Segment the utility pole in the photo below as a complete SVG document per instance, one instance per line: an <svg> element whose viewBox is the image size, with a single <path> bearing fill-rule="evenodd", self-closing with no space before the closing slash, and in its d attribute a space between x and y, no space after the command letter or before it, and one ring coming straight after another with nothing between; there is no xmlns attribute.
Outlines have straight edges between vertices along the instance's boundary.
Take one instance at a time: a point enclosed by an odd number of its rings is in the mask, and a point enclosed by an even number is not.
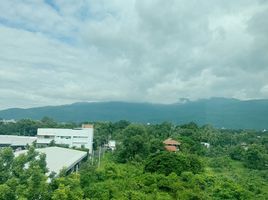
<svg viewBox="0 0 268 200"><path fill-rule="evenodd" d="M92 166L94 163L94 150L92 150L91 160L92 162Z"/></svg>
<svg viewBox="0 0 268 200"><path fill-rule="evenodd" d="M98 165L98 169L100 167L101 153L101 145L99 148L99 156Z"/></svg>

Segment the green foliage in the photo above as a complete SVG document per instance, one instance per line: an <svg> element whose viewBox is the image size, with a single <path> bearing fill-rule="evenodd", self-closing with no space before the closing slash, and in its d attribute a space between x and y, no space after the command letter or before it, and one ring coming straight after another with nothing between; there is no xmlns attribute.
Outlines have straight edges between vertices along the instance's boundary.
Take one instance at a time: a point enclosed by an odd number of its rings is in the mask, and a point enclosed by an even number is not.
<svg viewBox="0 0 268 200"><path fill-rule="evenodd" d="M49 195L47 192L48 190L48 186L47 181L46 183L47 178L44 174L44 172L41 168L42 166L35 165L29 168L31 176L28 178L27 183L27 192L26 196L28 200L43 199L48 199Z"/></svg>
<svg viewBox="0 0 268 200"><path fill-rule="evenodd" d="M64 186L66 185L60 184L58 188L53 192L52 196L52 200L56 200L60 199L63 200L67 200L70 198L68 197L70 192L71 192L69 187Z"/></svg>
<svg viewBox="0 0 268 200"><path fill-rule="evenodd" d="M238 146L231 147L229 151L231 152L229 154L230 156L233 160L238 160L240 161L244 159L246 151L241 145L236 145Z"/></svg>
<svg viewBox="0 0 268 200"><path fill-rule="evenodd" d="M120 146L119 145L116 151L117 155L117 159L118 161L123 163L129 161L134 161L132 160L140 161L146 157L149 153L149 145L145 138L147 138L146 131L144 127L140 125L129 125L123 132L124 138Z"/></svg>
<svg viewBox="0 0 268 200"><path fill-rule="evenodd" d="M218 170L225 169L231 169L232 165L231 167L231 159L227 156L224 156L220 157L212 158L209 163L208 163L210 167L215 168Z"/></svg>
<svg viewBox="0 0 268 200"><path fill-rule="evenodd" d="M203 166L201 162L196 156L192 155L181 154L181 153L178 154L170 152L161 152L150 157L146 162L144 170L147 172L154 172L161 173L167 175L168 175L173 172L179 175L184 171L190 171L194 173L198 173L202 171L203 170Z"/></svg>
<svg viewBox="0 0 268 200"><path fill-rule="evenodd" d="M235 199L240 200L249 199L250 197L250 196L249 192L245 190L242 186L238 184L233 181L227 179L223 179L218 181L213 189L213 198L216 199Z"/></svg>
<svg viewBox="0 0 268 200"><path fill-rule="evenodd" d="M14 200L15 198L14 190L13 192L12 190L7 184L3 184L1 185L0 186L0 200Z"/></svg>
<svg viewBox="0 0 268 200"><path fill-rule="evenodd" d="M66 177L62 177L54 179L52 185L54 191L52 194L52 199L54 200L58 199L71 200L82 200L84 195L84 194L81 188L80 179L80 175L76 174L72 174Z"/></svg>
<svg viewBox="0 0 268 200"><path fill-rule="evenodd" d="M47 182L47 178L45 174L47 172L45 158L44 154L38 154L32 146L27 153L14 157L13 151L9 148L5 148L0 150L0 168L3 169L0 174L1 178L1 183L0 187L1 193L0 199L27 199L31 200L40 199L49 199L49 195L48 190L49 186Z"/></svg>
<svg viewBox="0 0 268 200"><path fill-rule="evenodd" d="M255 169L268 169L268 156L263 147L259 145L251 145L247 150L245 154L245 165L250 168Z"/></svg>
<svg viewBox="0 0 268 200"><path fill-rule="evenodd" d="M6 182L10 177L10 170L11 172L14 157L13 152L11 148L5 148L1 150L0 151L0 184L2 184Z"/></svg>
<svg viewBox="0 0 268 200"><path fill-rule="evenodd" d="M164 145L162 140L155 138L154 138L150 140L149 148L149 152L152 153L156 153L164 150Z"/></svg>
<svg viewBox="0 0 268 200"><path fill-rule="evenodd" d="M59 199L74 200L87 199L94 200L117 199L121 200L128 199L164 200L185 199L219 199L255 199L266 200L268 195L267 145L268 135L256 131L234 130L220 130L208 125L200 127L194 123L179 126L175 126L169 122L148 125L132 124L126 121L120 121L115 123L109 122L98 122L94 123L95 130L94 135L95 148L101 146L111 139L116 140L118 146L115 152L107 152L102 155L100 168L94 162L88 161L83 164L79 173L67 175L64 168L58 176L50 175L50 184L48 181L45 155L37 153L33 147L28 147L29 153L15 157L11 148L0 149L0 200L33 199L50 200ZM24 120L12 125L0 125L0 131L6 130L23 135L30 135L35 133L37 127L72 127L76 124L59 124L47 117L40 121ZM164 151L163 142L167 137L171 137L182 142L179 152L173 153ZM211 144L210 148L203 147L200 142L207 142Z"/></svg>

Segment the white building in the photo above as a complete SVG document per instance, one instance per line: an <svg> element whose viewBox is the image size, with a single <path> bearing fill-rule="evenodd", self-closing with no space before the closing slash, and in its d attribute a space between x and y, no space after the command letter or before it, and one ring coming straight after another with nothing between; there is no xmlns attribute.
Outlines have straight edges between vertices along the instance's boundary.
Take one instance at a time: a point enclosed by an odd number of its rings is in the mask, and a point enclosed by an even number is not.
<svg viewBox="0 0 268 200"><path fill-rule="evenodd" d="M116 148L116 141L114 140L109 140L107 144L105 144L105 147L110 150L114 151Z"/></svg>
<svg viewBox="0 0 268 200"><path fill-rule="evenodd" d="M62 144L67 145L70 147L80 147L78 148L84 147L88 149L89 149L89 153L92 153L93 143L93 126L91 125L83 125L82 128L72 129L49 128L38 128L37 133L37 144L40 145L47 145L54 141L56 145L57 144Z"/></svg>
<svg viewBox="0 0 268 200"><path fill-rule="evenodd" d="M24 148L28 145L30 145L37 140L37 137L22 136L12 135L0 135L0 147L11 147L15 149L18 148Z"/></svg>
<svg viewBox="0 0 268 200"><path fill-rule="evenodd" d="M201 144L207 148L210 148L210 143L205 142L201 142Z"/></svg>
<svg viewBox="0 0 268 200"><path fill-rule="evenodd" d="M47 174L48 175L52 172L56 173L57 176L64 167L67 172L77 171L80 167L81 161L87 157L87 153L83 151L75 150L66 148L56 147L48 147L46 148L36 149L36 151L40 153L44 153L46 156L46 161L48 170L49 170ZM19 156L19 155L27 153L27 150L23 150L21 151L15 152L15 156Z"/></svg>
<svg viewBox="0 0 268 200"><path fill-rule="evenodd" d="M9 120L5 119L0 119L0 122L5 124L12 123L16 123L16 120L12 119L7 119Z"/></svg>

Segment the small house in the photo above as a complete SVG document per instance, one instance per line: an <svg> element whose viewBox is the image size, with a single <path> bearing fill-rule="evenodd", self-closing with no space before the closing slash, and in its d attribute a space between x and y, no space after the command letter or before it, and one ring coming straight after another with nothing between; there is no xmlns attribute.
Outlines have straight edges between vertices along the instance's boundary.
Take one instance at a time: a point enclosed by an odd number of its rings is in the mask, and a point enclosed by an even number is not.
<svg viewBox="0 0 268 200"><path fill-rule="evenodd" d="M167 139L163 142L164 144L164 146L167 151L174 152L179 151L179 147L181 144L180 142L172 139L173 138L169 138Z"/></svg>
<svg viewBox="0 0 268 200"><path fill-rule="evenodd" d="M116 141L114 140L109 140L107 144L103 145L107 148L105 149L113 151L116 149Z"/></svg>

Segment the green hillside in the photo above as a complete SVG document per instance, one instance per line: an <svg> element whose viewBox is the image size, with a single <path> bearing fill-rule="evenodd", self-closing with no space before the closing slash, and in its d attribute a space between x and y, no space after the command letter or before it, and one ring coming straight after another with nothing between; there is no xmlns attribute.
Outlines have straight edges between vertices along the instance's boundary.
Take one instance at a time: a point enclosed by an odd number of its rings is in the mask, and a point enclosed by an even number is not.
<svg viewBox="0 0 268 200"><path fill-rule="evenodd" d="M201 125L206 124L211 124L219 128L231 128L254 129L268 129L268 100L257 100L241 101L236 99L214 98L209 99L204 99L196 101L187 101L186 103L168 104L133 103L123 102L105 102L83 103L76 103L68 105L40 107L36 108L22 109L16 108L0 111L0 118L9 119L21 119L25 118L38 119L42 119L45 115L61 122L102 121L110 121L127 120L132 122L147 123L160 123L164 121L169 121L178 124L188 123L188 122L193 121Z"/></svg>

